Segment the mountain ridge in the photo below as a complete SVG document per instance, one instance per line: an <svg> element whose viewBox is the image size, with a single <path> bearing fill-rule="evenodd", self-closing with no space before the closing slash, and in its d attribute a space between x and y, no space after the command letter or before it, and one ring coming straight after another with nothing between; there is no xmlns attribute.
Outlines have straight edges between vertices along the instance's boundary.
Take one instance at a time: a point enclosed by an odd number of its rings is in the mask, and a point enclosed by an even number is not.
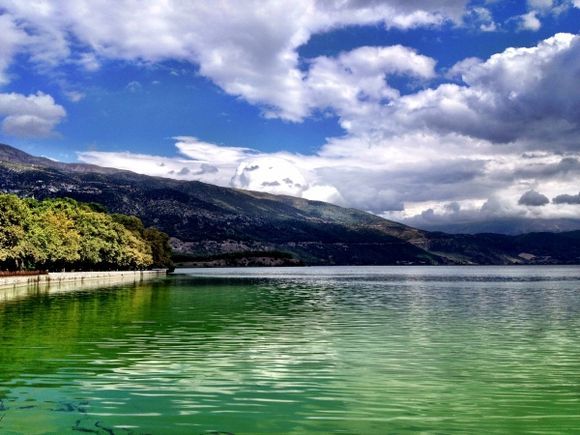
<svg viewBox="0 0 580 435"><path fill-rule="evenodd" d="M580 230L580 219L568 218L520 218L516 217L510 218L499 218L489 221L478 221L435 223L429 223L415 222L412 220L405 222L405 224L431 232L443 232L451 234L473 234L490 233L510 235L520 235L530 233L546 232L559 233Z"/></svg>
<svg viewBox="0 0 580 435"><path fill-rule="evenodd" d="M573 264L580 263L580 251L575 233L550 234L544 233L525 238L493 234L473 235L455 235L421 230L358 210L305 199L215 186L197 181L182 181L139 174L128 171L83 164L56 162L45 158L32 156L8 145L0 145L0 188L4 192L41 199L51 197L70 197L78 201L100 203L111 212L136 215L148 226L155 226L172 236L172 244L177 253L198 256L212 256L232 253L264 251L288 252L306 264L529 264L544 263ZM558 243L567 243L567 252L558 249ZM548 238L548 247L543 246Z"/></svg>

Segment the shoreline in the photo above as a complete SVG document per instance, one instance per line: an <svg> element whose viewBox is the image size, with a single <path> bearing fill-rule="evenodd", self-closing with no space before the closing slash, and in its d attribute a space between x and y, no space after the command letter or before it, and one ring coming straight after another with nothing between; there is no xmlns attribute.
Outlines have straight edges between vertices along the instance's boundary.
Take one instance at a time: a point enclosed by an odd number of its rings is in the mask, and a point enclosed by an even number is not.
<svg viewBox="0 0 580 435"><path fill-rule="evenodd" d="M165 276L167 275L167 269L153 269L155 270L131 271L111 271L89 272L53 272L46 274L38 275L20 276L0 277L0 291L29 286L50 285L59 285L65 283L83 283L89 281L101 281L113 283L116 282L139 281Z"/></svg>

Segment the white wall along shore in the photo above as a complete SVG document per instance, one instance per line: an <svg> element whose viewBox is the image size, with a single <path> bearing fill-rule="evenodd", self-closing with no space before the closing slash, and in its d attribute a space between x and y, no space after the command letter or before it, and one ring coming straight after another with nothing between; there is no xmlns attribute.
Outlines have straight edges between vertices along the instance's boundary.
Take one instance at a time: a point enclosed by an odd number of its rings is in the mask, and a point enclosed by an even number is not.
<svg viewBox="0 0 580 435"><path fill-rule="evenodd" d="M164 269L153 269L155 270L135 271L113 271L91 272L66 272L50 273L42 275L24 276L0 277L0 291L25 286L52 285L57 285L65 283L70 283L101 282L109 284L135 282L166 276L168 270Z"/></svg>

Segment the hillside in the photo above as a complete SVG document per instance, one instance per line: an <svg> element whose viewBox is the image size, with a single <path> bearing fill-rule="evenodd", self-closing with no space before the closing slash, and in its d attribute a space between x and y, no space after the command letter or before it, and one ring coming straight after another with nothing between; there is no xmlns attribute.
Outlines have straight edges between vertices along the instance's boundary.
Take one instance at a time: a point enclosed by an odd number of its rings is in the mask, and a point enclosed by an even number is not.
<svg viewBox="0 0 580 435"><path fill-rule="evenodd" d="M194 181L189 182L146 176L126 171L81 164L67 164L31 156L7 145L0 145L0 185L1 191L41 199L52 197L69 197L79 201L100 203L110 212L139 216L146 226L154 226L169 234L176 252L197 257L243 252L277 251L292 253L295 258L307 264L450 264L580 263L579 236L575 233L546 233L516 237L497 235L452 235L422 231L357 210L344 208L321 202L220 187Z"/></svg>
<svg viewBox="0 0 580 435"><path fill-rule="evenodd" d="M574 231L580 230L580 219L566 218L499 218L491 220L468 222L429 223L419 220L421 219L407 221L407 224L432 232L442 232L454 234L466 234L493 233L511 235L517 235L535 232L552 232L556 233Z"/></svg>

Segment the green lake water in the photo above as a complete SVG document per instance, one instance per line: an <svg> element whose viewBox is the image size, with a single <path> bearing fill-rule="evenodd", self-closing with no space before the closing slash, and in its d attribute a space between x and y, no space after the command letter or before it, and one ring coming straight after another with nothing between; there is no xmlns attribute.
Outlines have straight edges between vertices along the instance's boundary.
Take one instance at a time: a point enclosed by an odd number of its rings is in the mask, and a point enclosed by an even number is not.
<svg viewBox="0 0 580 435"><path fill-rule="evenodd" d="M144 284L54 292L32 289L0 296L0 434L88 433L111 434L195 434L214 433L254 434L265 433L298 434L316 433L373 434L425 432L430 433L574 433L580 432L580 267L339 267L319 268L183 270L181 274Z"/></svg>

